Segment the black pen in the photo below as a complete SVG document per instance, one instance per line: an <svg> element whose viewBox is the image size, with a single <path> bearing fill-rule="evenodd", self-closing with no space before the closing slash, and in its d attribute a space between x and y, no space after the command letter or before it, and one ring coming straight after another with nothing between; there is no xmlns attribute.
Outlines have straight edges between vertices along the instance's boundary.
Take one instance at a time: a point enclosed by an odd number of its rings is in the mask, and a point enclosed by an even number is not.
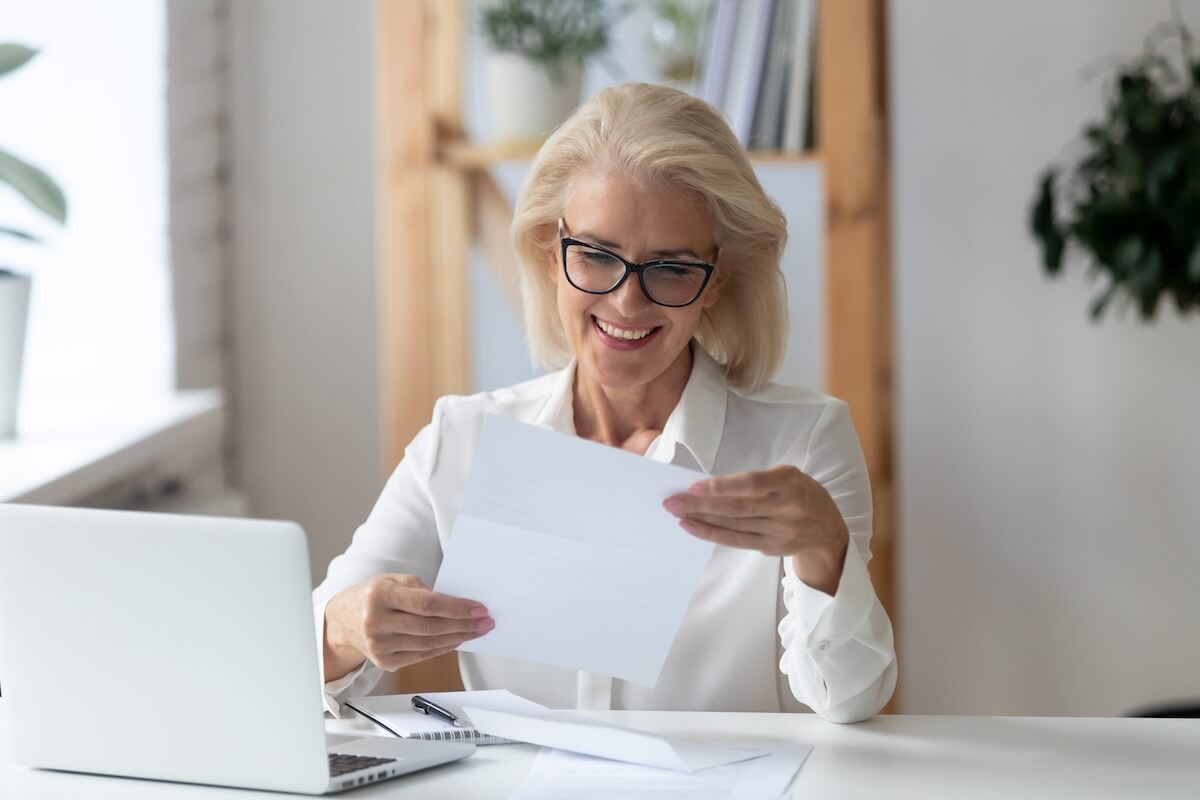
<svg viewBox="0 0 1200 800"><path fill-rule="evenodd" d="M465 727L465 724L456 717L453 713L425 698L415 694L412 698L412 705L418 711L424 714L433 714L442 718L449 722L456 727Z"/></svg>

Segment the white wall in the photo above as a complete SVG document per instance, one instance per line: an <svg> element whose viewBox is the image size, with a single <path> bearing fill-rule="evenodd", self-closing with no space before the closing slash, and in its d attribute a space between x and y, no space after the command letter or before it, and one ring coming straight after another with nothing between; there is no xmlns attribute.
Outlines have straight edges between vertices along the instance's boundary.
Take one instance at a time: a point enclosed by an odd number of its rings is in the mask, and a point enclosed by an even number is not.
<svg viewBox="0 0 1200 800"><path fill-rule="evenodd" d="M1154 700L1200 696L1200 426L1194 418L1200 393L1200 317L1184 323L1170 313L1152 327L1128 317L1091 325L1085 310L1099 289L1078 274L1055 283L1044 278L1025 222L1037 175L1099 110L1100 83L1085 83L1081 69L1107 56L1137 54L1147 31L1169 17L1170 3L1121 0L897 0L891 3L891 107L895 182L901 691L907 712L1114 714ZM1182 3L1194 30L1200 32L1200 1Z"/></svg>
<svg viewBox="0 0 1200 800"><path fill-rule="evenodd" d="M314 577L319 580L329 559L345 548L356 525L365 518L382 486L376 330L376 254L373 56L373 1L328 3L317 0L258 0L232 3L234 37L231 70L234 81L234 297L235 417L241 477L253 515L298 520L309 534Z"/></svg>

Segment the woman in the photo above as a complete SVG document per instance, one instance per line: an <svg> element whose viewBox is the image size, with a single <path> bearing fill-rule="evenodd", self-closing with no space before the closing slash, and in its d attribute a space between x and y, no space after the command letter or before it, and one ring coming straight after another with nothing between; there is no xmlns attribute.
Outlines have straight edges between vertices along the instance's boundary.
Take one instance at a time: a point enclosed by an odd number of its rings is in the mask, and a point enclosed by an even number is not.
<svg viewBox="0 0 1200 800"><path fill-rule="evenodd" d="M897 677L891 625L869 582L870 488L860 447L844 402L815 392L767 383L781 361L786 339L785 297L778 263L786 236L785 217L764 193L730 129L710 106L672 88L631 84L600 91L553 134L540 151L516 205L513 232L523 274L527 334L536 361L559 371L507 389L438 401L430 424L416 436L346 553L334 560L315 596L328 710L337 715L341 698L367 693L383 672L446 653L496 626L483 605L430 591L461 500L483 415L495 412L713 475L664 503L686 534L717 543L655 689L578 671L469 653L458 656L466 688L505 688L551 707L766 711L812 709L827 719L847 723L875 715L890 698Z"/></svg>

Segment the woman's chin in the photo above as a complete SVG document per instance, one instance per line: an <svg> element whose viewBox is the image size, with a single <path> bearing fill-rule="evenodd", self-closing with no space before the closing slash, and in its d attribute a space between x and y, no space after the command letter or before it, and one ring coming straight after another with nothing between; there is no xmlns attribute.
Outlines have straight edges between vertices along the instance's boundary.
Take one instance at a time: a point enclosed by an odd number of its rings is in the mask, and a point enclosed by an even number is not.
<svg viewBox="0 0 1200 800"><path fill-rule="evenodd" d="M662 372L653 353L645 350L631 351L614 351L602 347L593 349L589 358L582 361L591 374L605 386L615 389L631 389L645 384Z"/></svg>

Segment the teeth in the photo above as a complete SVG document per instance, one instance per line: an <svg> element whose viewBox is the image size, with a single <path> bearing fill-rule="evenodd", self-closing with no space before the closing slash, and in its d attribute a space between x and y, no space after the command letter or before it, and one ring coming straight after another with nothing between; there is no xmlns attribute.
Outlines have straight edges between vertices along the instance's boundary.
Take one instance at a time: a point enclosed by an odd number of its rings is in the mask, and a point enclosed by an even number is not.
<svg viewBox="0 0 1200 800"><path fill-rule="evenodd" d="M597 324L605 333L614 338L625 340L638 340L643 338L653 332L653 329L645 329L641 330L631 329L622 329L608 324L598 318L595 318Z"/></svg>

